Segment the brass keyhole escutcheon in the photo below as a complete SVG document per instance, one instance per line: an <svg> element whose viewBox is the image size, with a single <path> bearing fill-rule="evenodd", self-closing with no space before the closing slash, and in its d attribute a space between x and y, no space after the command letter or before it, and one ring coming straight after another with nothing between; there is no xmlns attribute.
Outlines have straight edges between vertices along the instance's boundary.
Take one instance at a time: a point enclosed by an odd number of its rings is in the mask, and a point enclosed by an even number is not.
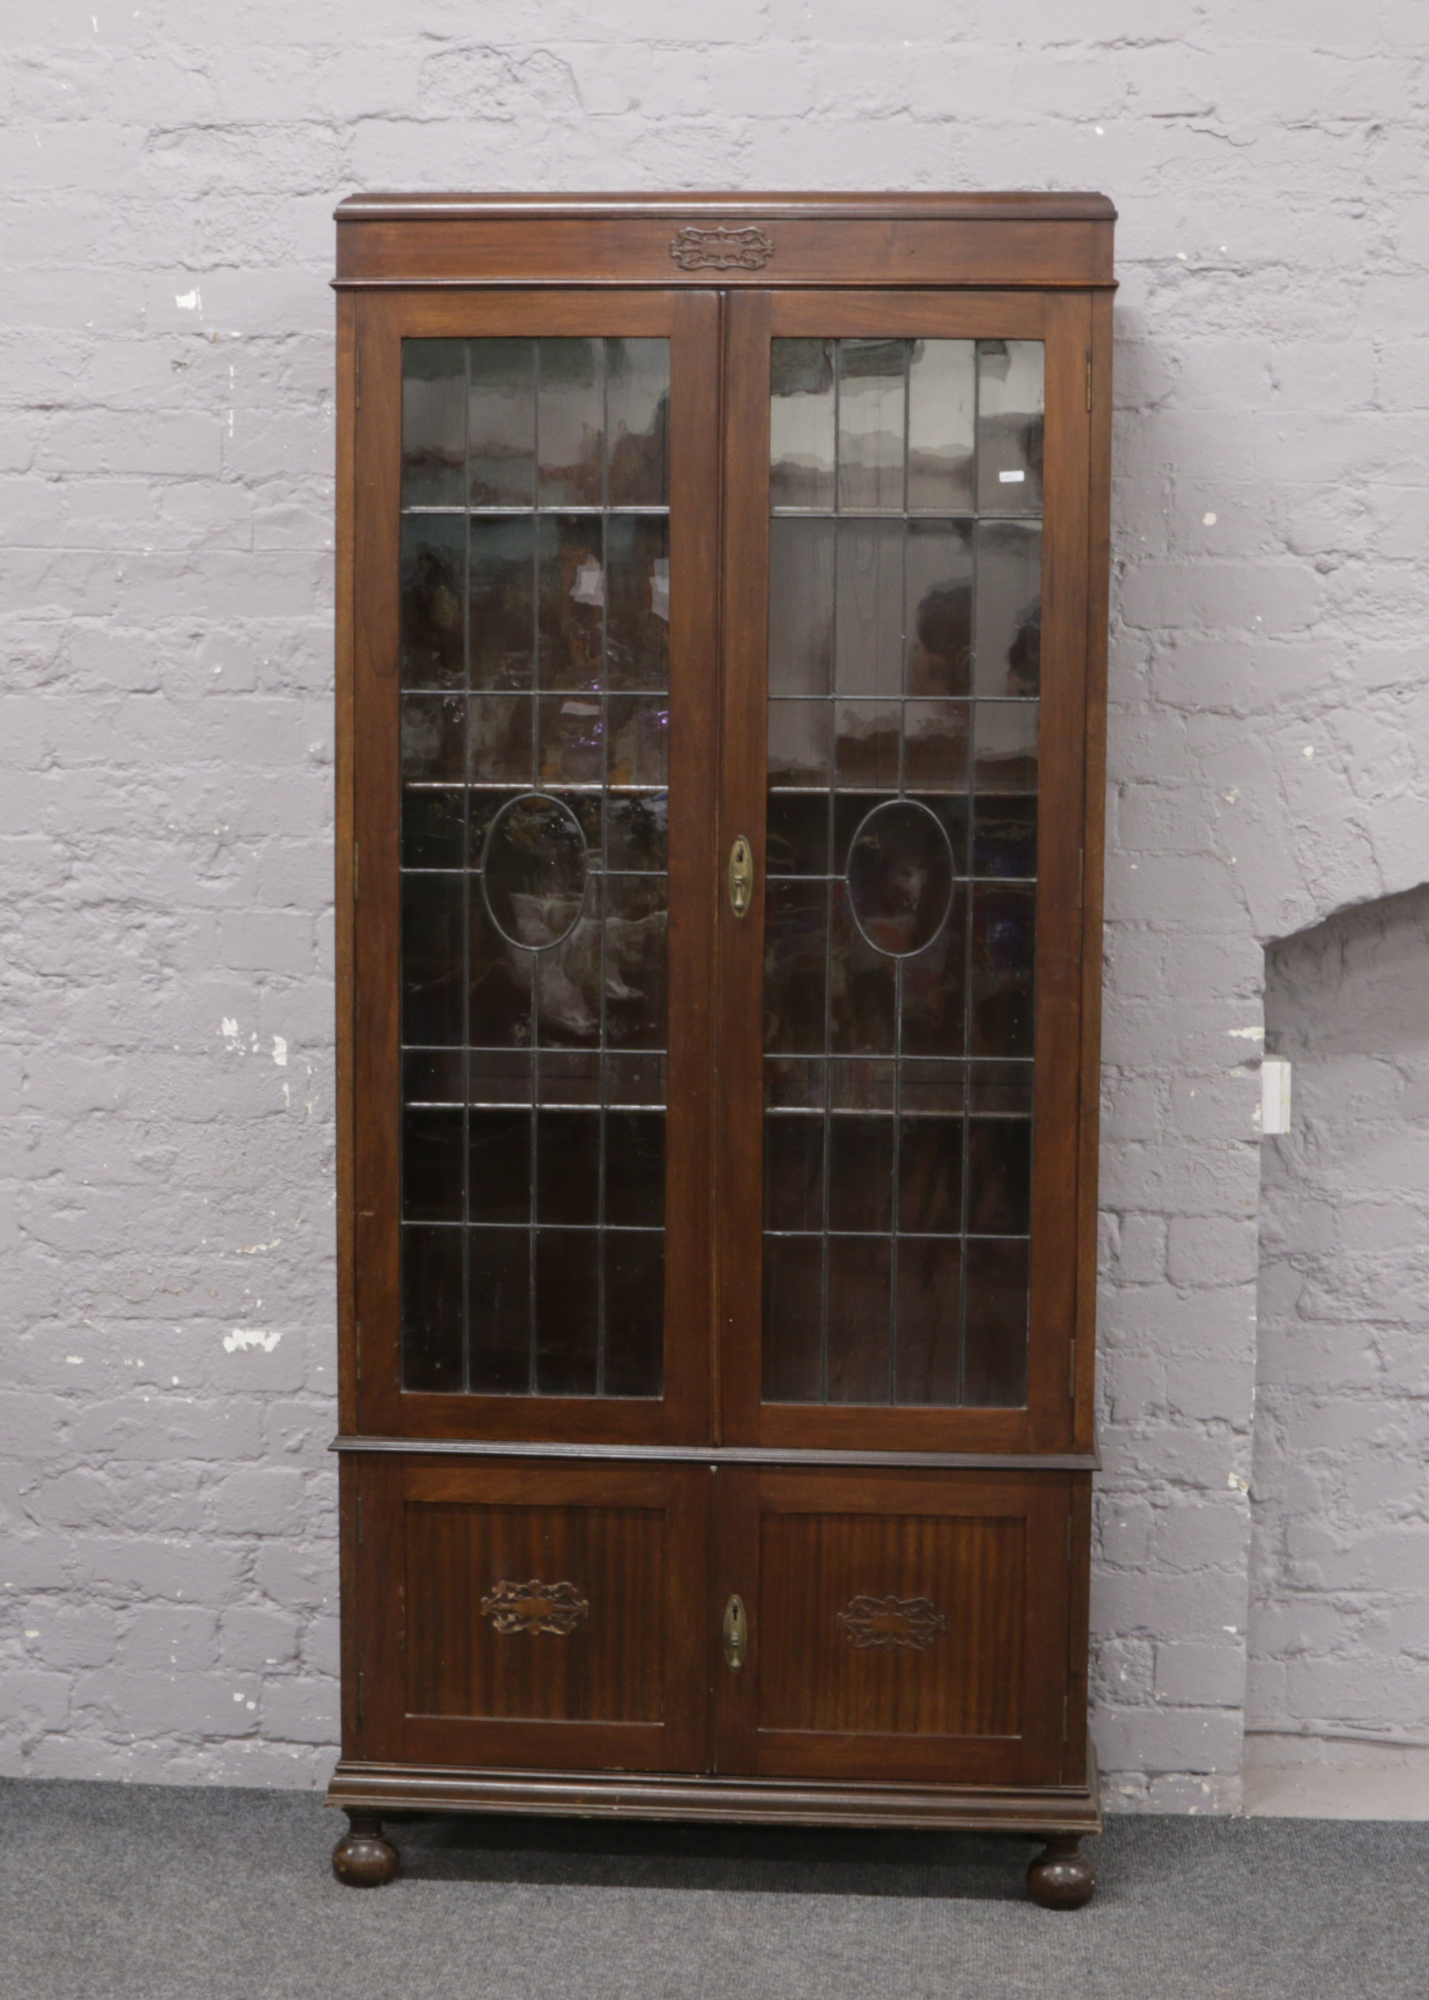
<svg viewBox="0 0 1429 2000"><path fill-rule="evenodd" d="M723 1645L726 1662L732 1672L741 1671L748 1643L748 1624L744 1605L739 1595L735 1594L730 1596L726 1606L723 1623Z"/></svg>
<svg viewBox="0 0 1429 2000"><path fill-rule="evenodd" d="M746 914L751 904L753 888L753 857L749 841L742 835L735 839L731 849L728 867L728 884L730 904L735 915L740 918Z"/></svg>

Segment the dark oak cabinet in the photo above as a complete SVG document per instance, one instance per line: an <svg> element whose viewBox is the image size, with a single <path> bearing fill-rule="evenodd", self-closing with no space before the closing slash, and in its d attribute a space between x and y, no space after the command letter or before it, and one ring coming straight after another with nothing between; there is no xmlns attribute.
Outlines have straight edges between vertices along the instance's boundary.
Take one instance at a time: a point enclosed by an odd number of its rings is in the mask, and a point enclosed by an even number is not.
<svg viewBox="0 0 1429 2000"><path fill-rule="evenodd" d="M1112 208L1098 195L1094 196L358 197L339 208L339 942L343 1753L329 1795L351 1818L334 1863L345 1881L385 1881L398 1865L380 1815L409 1807L1000 1828L1046 1836L1028 1879L1039 1901L1072 1906L1092 1891L1076 1839L1100 1823L1086 1711Z"/></svg>

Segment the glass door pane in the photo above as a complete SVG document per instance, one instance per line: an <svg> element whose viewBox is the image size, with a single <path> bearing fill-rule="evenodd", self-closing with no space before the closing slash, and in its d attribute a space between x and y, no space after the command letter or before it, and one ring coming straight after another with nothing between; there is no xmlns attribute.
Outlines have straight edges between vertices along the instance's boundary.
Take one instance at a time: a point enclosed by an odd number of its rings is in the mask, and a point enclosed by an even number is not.
<svg viewBox="0 0 1429 2000"><path fill-rule="evenodd" d="M661 1394L664 1293L670 555L667 444L671 352L667 338L404 339L401 597L402 969L402 1383L405 1390L653 1399Z"/></svg>
<svg viewBox="0 0 1429 2000"><path fill-rule="evenodd" d="M764 968L764 1398L768 1402L1017 1407L1027 1398L1044 354L1040 340L775 339L771 350L770 583Z"/></svg>

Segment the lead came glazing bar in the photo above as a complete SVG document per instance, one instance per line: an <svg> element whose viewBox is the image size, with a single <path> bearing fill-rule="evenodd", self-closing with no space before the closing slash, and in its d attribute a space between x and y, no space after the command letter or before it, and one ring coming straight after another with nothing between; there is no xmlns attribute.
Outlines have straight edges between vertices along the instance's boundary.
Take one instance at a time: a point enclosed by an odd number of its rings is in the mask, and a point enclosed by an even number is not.
<svg viewBox="0 0 1429 2000"><path fill-rule="evenodd" d="M1041 565L1042 347L1038 342L858 340L773 342L765 1016L766 1023L764 1396L775 1401L1021 1406L1026 1396Z"/></svg>
<svg viewBox="0 0 1429 2000"><path fill-rule="evenodd" d="M659 1396L663 1353L669 568L667 442L669 351L665 339L403 341L402 707L403 1387L449 1393Z"/></svg>

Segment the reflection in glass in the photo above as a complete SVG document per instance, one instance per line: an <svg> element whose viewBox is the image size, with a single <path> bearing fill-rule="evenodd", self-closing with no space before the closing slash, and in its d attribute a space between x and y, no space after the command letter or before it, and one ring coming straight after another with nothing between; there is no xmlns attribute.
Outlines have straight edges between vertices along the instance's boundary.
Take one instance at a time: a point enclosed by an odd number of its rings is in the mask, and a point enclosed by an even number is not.
<svg viewBox="0 0 1429 2000"><path fill-rule="evenodd" d="M831 520L776 516L770 523L770 606L769 691L772 696L821 696L829 690L833 646L835 525Z"/></svg>
<svg viewBox="0 0 1429 2000"><path fill-rule="evenodd" d="M581 916L586 884L586 852L579 825L568 807L555 800L534 793L507 804L498 814L487 837L482 860L482 877L488 911L505 941L532 950L558 945L570 935Z"/></svg>
<svg viewBox="0 0 1429 2000"><path fill-rule="evenodd" d="M829 818L827 797L817 792L770 792L767 803L765 872L770 875L825 875L828 867Z"/></svg>
<svg viewBox="0 0 1429 2000"><path fill-rule="evenodd" d="M834 342L813 340L778 340L773 343L771 383L771 507L830 510L834 500L836 410L834 376Z"/></svg>
<svg viewBox="0 0 1429 2000"><path fill-rule="evenodd" d="M906 420L906 375L908 342L893 340L845 340L839 342L838 500L841 511L902 510L905 502L904 479Z"/></svg>
<svg viewBox="0 0 1429 2000"><path fill-rule="evenodd" d="M534 341L519 339L485 339L468 343L467 496L472 506L529 508L534 502L535 462Z"/></svg>
<svg viewBox="0 0 1429 2000"><path fill-rule="evenodd" d="M668 521L662 516L607 516L605 527L605 632L604 685L615 688L664 688L668 682L669 595Z"/></svg>
<svg viewBox="0 0 1429 2000"><path fill-rule="evenodd" d="M977 343L978 402L977 445L978 509L984 513L1023 513L1035 515L1041 513L1044 415L1044 375L1043 348L1041 342L984 340Z"/></svg>
<svg viewBox="0 0 1429 2000"><path fill-rule="evenodd" d="M827 1360L827 1397L830 1402L879 1403L889 1401L892 1293L892 1244L886 1237L844 1237L834 1235L828 1239Z"/></svg>
<svg viewBox="0 0 1429 2000"><path fill-rule="evenodd" d="M908 658L906 693L917 696L956 696L970 692L974 572L973 523L964 521L927 520L908 523L905 539L907 573L906 624Z"/></svg>
<svg viewBox="0 0 1429 2000"><path fill-rule="evenodd" d="M774 1401L1015 1405L1025 1400L1033 1127L1031 1118L1041 585L1042 348L1037 342L857 340L773 342L771 389L771 554L765 904L764 1396Z"/></svg>
<svg viewBox="0 0 1429 2000"><path fill-rule="evenodd" d="M609 452L607 503L611 506L644 505L664 506L667 489L667 417L669 380L668 343L662 339L623 338L605 341L607 373L606 418Z"/></svg>
<svg viewBox="0 0 1429 2000"><path fill-rule="evenodd" d="M1041 523L998 521L977 524L977 572L976 693L991 696L1036 696L1040 686Z"/></svg>
<svg viewBox="0 0 1429 2000"><path fill-rule="evenodd" d="M898 694L902 690L903 666L905 528L901 521L859 521L844 519L837 524L837 589L835 603L835 691L845 695ZM800 529L814 526L800 522Z"/></svg>
<svg viewBox="0 0 1429 2000"><path fill-rule="evenodd" d="M466 391L466 350L463 341L431 341L420 342L420 351L404 357L402 466L404 506L455 504L461 503L464 448L463 404Z"/></svg>
<svg viewBox="0 0 1429 2000"><path fill-rule="evenodd" d="M875 807L862 824L850 850L847 872L850 905L861 934L879 951L900 959L921 951L943 928L953 891L953 858L947 835L930 809L910 800L897 800Z"/></svg>
<svg viewBox="0 0 1429 2000"><path fill-rule="evenodd" d="M652 1229L608 1231L604 1240L605 1265L602 1304L605 1329L605 1356L604 1393L613 1396L649 1396L652 1384L659 1384L661 1372L665 1264L663 1231Z"/></svg>
<svg viewBox="0 0 1429 2000"><path fill-rule="evenodd" d="M973 344L967 341L931 340L914 343L909 366L908 464L908 510L943 514L970 513L973 509L976 390Z"/></svg>
<svg viewBox="0 0 1429 2000"><path fill-rule="evenodd" d="M545 508L568 504L600 506L603 499L605 342L592 339L551 338L538 341L538 394L536 420L538 447L538 503Z"/></svg>
<svg viewBox="0 0 1429 2000"><path fill-rule="evenodd" d="M825 785L828 781L830 713L827 703L771 699L769 712L768 776L770 785L793 787Z"/></svg>
<svg viewBox="0 0 1429 2000"><path fill-rule="evenodd" d="M533 683L535 630L534 601L535 518L527 515L508 518L475 518L468 523L467 605L470 640L470 684L474 689L528 689Z"/></svg>
<svg viewBox="0 0 1429 2000"><path fill-rule="evenodd" d="M902 749L900 704L895 701L839 701L834 708L836 780L842 787L897 790Z"/></svg>
<svg viewBox="0 0 1429 2000"><path fill-rule="evenodd" d="M460 687L465 682L464 625L464 576L466 556L466 528L463 518L443 515L420 515L403 518L401 545L401 675L404 688Z"/></svg>
<svg viewBox="0 0 1429 2000"><path fill-rule="evenodd" d="M438 1393L659 1396L663 1341L670 569L668 522L669 344L663 339L405 341L401 574L403 1247L403 1384Z"/></svg>

